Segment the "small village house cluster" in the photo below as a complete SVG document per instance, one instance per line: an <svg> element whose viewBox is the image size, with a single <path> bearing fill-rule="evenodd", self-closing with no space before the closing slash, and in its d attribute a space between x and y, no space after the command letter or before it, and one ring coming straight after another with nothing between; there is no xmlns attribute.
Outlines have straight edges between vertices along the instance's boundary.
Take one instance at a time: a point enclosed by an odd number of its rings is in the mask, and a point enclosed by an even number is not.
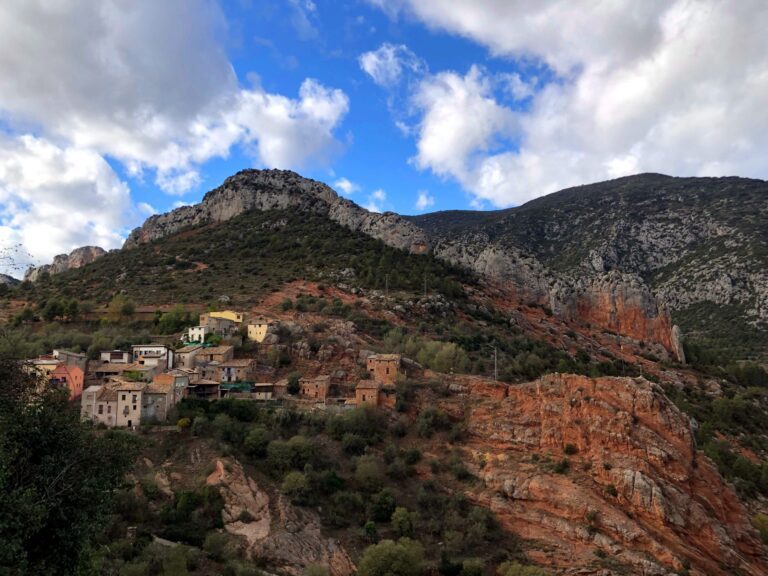
<svg viewBox="0 0 768 576"><path fill-rule="evenodd" d="M235 357L235 345L214 342L239 336L261 345L277 330L278 322L261 318L249 322L243 312L227 311L201 313L198 324L183 331L180 344L164 343L135 344L128 350L104 350L93 361L83 354L61 350L30 360L29 365L40 373L49 384L67 390L72 401L79 401L82 417L100 426L133 428L141 424L166 422L174 405L185 398L212 400L228 397L257 401L276 401L290 399L313 408L338 409L366 406L394 409L396 400L396 383L404 373L402 357L395 354L369 354L365 360L365 376L352 386L331 374L305 375L299 379L298 390L290 395L288 379L273 379L274 370L255 355L251 357Z"/></svg>

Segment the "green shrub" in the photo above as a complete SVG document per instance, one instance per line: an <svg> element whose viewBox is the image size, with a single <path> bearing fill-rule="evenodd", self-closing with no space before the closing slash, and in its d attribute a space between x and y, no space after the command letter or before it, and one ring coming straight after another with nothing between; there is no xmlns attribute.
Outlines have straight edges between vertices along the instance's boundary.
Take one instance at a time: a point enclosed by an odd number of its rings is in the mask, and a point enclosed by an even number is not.
<svg viewBox="0 0 768 576"><path fill-rule="evenodd" d="M368 547L365 551L359 565L358 576L421 576L424 570L424 554L423 547L417 542L406 538L402 538L396 542L389 540L384 540L377 544Z"/></svg>

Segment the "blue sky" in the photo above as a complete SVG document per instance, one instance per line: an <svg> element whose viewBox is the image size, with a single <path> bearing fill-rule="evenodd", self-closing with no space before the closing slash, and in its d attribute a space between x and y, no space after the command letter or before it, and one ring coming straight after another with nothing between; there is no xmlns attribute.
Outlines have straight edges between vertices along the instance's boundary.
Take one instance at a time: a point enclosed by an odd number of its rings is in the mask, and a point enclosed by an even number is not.
<svg viewBox="0 0 768 576"><path fill-rule="evenodd" d="M419 169L408 162L416 151L413 138L404 135L395 124L396 113L387 105L392 93L375 84L360 67L359 56L386 43L406 45L434 70L455 70L463 74L478 62L492 71L518 71L525 76L525 67L518 67L512 59L491 57L485 48L474 42L440 31L433 31L411 19L392 19L379 9L363 2L315 1L313 10L284 1L264 2L232 0L220 3L228 22L229 35L225 40L227 52L241 83L247 85L255 74L267 92L295 96L305 78L315 78L324 85L343 90L350 100L349 110L335 132L343 147L330 162L312 162L284 167L299 170L303 175L332 184L344 177L361 188L346 196L366 206L370 194L377 190L385 190L387 200L376 203L383 209L408 214L423 212L415 207L419 193L424 192L435 201L428 211L478 206L454 179L436 176L429 170ZM234 147L226 159L213 159L204 166L202 182L180 200L197 202L206 191L219 185L224 178L244 167L268 167ZM130 182L137 200L146 202L162 212L180 199L167 197L150 181L134 181L115 161L112 166ZM404 108L406 104L401 97L395 104Z"/></svg>
<svg viewBox="0 0 768 576"><path fill-rule="evenodd" d="M21 253L22 264L40 263L85 244L119 248L129 230L149 215L194 201L244 167L288 168L327 183L366 208L410 214L445 209L490 209L516 205L563 188L641 172L765 178L768 149L768 4L761 0L725 3L714 0L622 0L580 3L569 0L218 0L59 0L8 0L0 4L0 250L0 269L19 274L2 260L3 251Z"/></svg>

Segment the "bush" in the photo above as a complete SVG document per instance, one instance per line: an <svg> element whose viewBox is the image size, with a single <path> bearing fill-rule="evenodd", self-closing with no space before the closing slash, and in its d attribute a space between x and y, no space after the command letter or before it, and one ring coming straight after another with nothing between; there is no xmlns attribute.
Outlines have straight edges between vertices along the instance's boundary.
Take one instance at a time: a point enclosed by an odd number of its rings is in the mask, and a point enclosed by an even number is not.
<svg viewBox="0 0 768 576"><path fill-rule="evenodd" d="M391 525L396 534L401 537L412 537L413 535L417 519L417 515L415 513L409 512L407 508L401 507L396 507L391 517Z"/></svg>
<svg viewBox="0 0 768 576"><path fill-rule="evenodd" d="M391 540L384 540L377 544L368 547L365 551L359 565L358 576L420 576L424 569L424 551L420 543L406 538L401 538L397 543Z"/></svg>
<svg viewBox="0 0 768 576"><path fill-rule="evenodd" d="M764 544L768 545L768 515L759 513L752 518L752 524L758 531Z"/></svg>
<svg viewBox="0 0 768 576"><path fill-rule="evenodd" d="M467 559L462 562L461 570L459 576L482 576L484 569L484 562L480 559L474 558L476 559Z"/></svg>
<svg viewBox="0 0 768 576"><path fill-rule="evenodd" d="M553 469L554 472L560 474L565 474L569 470L570 466L569 461L564 458L556 463Z"/></svg>
<svg viewBox="0 0 768 576"><path fill-rule="evenodd" d="M357 460L354 476L356 482L362 490L369 492L375 492L381 489L383 482L383 477L379 463L373 456L362 456Z"/></svg>
<svg viewBox="0 0 768 576"><path fill-rule="evenodd" d="M304 503L309 493L310 489L309 483L306 476L302 472L292 471L286 475L281 485L281 491L295 503L300 504Z"/></svg>
<svg viewBox="0 0 768 576"><path fill-rule="evenodd" d="M190 428L191 424L191 420L188 418L182 418L177 421L177 426L180 431L185 431Z"/></svg>
<svg viewBox="0 0 768 576"><path fill-rule="evenodd" d="M271 439L271 436L267 430L260 426L256 426L249 431L244 441L244 450L250 455L254 457L261 458L265 456L267 452L267 448Z"/></svg>
<svg viewBox="0 0 768 576"><path fill-rule="evenodd" d="M567 455L574 455L578 453L578 450L576 446L572 444L569 443L565 445L564 449L564 453Z"/></svg>
<svg viewBox="0 0 768 576"><path fill-rule="evenodd" d="M396 509L396 501L394 493L386 487L371 498L370 507L370 517L377 522L383 522L390 521Z"/></svg>
<svg viewBox="0 0 768 576"><path fill-rule="evenodd" d="M223 562L229 559L233 556L234 552L233 546L229 536L225 533L219 532L210 532L204 539L203 549L212 560L219 562Z"/></svg>
<svg viewBox="0 0 768 576"><path fill-rule="evenodd" d="M499 576L548 576L548 572L536 567L522 565L516 562L507 561L498 566L496 574Z"/></svg>
<svg viewBox="0 0 768 576"><path fill-rule="evenodd" d="M358 434L350 433L345 433L342 438L342 448L347 454L354 455L359 455L364 452L367 444L364 438Z"/></svg>

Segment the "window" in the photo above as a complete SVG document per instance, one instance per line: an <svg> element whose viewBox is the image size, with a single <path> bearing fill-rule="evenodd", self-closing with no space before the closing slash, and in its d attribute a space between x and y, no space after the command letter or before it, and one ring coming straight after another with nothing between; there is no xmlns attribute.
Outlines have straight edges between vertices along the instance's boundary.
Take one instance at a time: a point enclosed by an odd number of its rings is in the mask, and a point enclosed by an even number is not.
<svg viewBox="0 0 768 576"><path fill-rule="evenodd" d="M101 403L98 407L98 414L103 414L103 406Z"/></svg>
<svg viewBox="0 0 768 576"><path fill-rule="evenodd" d="M137 395L135 394L132 395L132 400L133 404L136 404L137 400Z"/></svg>
<svg viewBox="0 0 768 576"><path fill-rule="evenodd" d="M137 407L136 405L133 405L133 411L136 411Z"/></svg>
<svg viewBox="0 0 768 576"><path fill-rule="evenodd" d="M126 399L126 394L123 394L122 397L122 401L125 401Z"/></svg>
<svg viewBox="0 0 768 576"><path fill-rule="evenodd" d="M107 414L111 414L111 405L108 405L107 408Z"/></svg>

